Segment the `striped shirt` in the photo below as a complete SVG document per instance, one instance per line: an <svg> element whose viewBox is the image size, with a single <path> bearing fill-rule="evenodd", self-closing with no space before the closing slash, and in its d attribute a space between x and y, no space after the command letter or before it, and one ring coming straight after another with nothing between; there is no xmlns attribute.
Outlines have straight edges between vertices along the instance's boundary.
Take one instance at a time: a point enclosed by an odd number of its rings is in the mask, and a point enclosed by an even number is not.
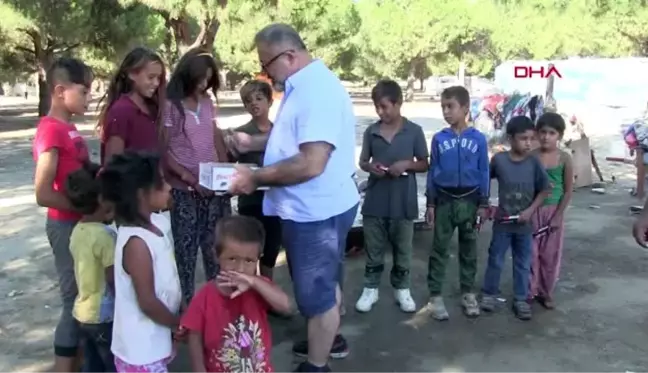
<svg viewBox="0 0 648 373"><path fill-rule="evenodd" d="M164 124L167 129L168 137L169 155L175 159L179 164L187 169L197 180L199 177L199 163L204 162L216 162L218 159L214 142L215 122L215 109L213 103L209 97L204 97L199 103L196 111L194 111L184 108L184 123L182 116L175 105L169 101L166 103L164 119ZM172 182L172 186L176 187L177 183Z"/></svg>

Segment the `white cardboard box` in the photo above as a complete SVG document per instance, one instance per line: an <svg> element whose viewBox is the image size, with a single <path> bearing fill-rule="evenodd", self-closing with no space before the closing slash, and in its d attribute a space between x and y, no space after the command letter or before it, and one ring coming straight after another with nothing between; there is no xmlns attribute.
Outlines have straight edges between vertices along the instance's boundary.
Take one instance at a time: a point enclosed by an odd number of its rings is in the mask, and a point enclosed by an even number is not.
<svg viewBox="0 0 648 373"><path fill-rule="evenodd" d="M235 166L238 164L234 163L225 163L208 162L199 164L199 184L208 189L218 192L227 192L229 188L232 179L236 172ZM259 168L255 165L249 164L241 164L249 167L253 169ZM262 187L261 190L267 189L266 187Z"/></svg>

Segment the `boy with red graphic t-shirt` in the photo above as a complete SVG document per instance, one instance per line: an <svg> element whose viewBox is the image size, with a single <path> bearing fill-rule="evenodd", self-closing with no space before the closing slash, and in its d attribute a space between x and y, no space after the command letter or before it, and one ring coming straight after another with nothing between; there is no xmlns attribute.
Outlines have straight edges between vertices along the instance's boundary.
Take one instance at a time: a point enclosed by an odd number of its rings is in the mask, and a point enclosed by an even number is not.
<svg viewBox="0 0 648 373"><path fill-rule="evenodd" d="M61 58L54 63L47 73L47 81L51 99L50 109L47 115L41 118L33 142L33 156L36 163L35 178L35 194L38 205L48 208L46 226L46 233L54 254L56 270L59 277L60 291L63 307L60 319L56 328L54 337L55 371L74 371L79 369L75 365L79 342L78 324L71 314L77 293L72 256L69 249L69 241L72 230L81 217L64 194L65 181L70 173L79 169L89 161L88 149L85 141L70 120L73 115L82 115L87 109L90 99L90 88L93 77L90 68L81 61L73 58Z"/></svg>
<svg viewBox="0 0 648 373"><path fill-rule="evenodd" d="M256 274L258 261L264 245L265 234L262 224L254 218L238 215L223 218L217 223L215 252L221 267L216 280L208 282L193 298L181 321L181 328L188 330L188 342L192 367L195 372L272 372L271 355L272 340L267 315L268 309L287 314L291 312L291 304L287 294L269 280Z"/></svg>

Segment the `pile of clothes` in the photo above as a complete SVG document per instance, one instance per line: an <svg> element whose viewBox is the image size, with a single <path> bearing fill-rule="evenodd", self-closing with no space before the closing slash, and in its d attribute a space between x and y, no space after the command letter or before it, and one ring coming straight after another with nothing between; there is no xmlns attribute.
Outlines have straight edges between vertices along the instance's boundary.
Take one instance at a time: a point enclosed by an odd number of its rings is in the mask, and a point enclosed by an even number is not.
<svg viewBox="0 0 648 373"><path fill-rule="evenodd" d="M471 99L470 119L474 124L474 126L485 134L491 146L504 144L506 140L506 130L505 125L508 120L515 116L525 115L535 122L539 116L543 113L544 107L544 98L540 95L532 95L515 92L509 95L501 94L496 94Z"/></svg>
<svg viewBox="0 0 648 373"><path fill-rule="evenodd" d="M624 141L630 150L632 151L638 148L642 148L644 151L648 151L648 118L636 119L632 124L623 126L623 137Z"/></svg>

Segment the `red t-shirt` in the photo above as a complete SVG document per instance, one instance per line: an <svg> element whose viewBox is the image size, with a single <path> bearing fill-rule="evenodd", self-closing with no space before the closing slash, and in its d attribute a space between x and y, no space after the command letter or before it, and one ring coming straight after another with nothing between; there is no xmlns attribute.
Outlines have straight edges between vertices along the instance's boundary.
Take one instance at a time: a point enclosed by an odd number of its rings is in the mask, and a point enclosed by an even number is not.
<svg viewBox="0 0 648 373"><path fill-rule="evenodd" d="M86 142L73 124L64 122L51 117L45 116L39 122L33 143L33 158L36 163L39 157L42 153L54 148L58 149L58 160L57 169L53 184L53 190L60 192L64 192L65 184L67 178L70 173L82 167L84 163L89 160L89 154ZM48 217L57 220L77 220L81 218L81 214L71 211L48 208Z"/></svg>
<svg viewBox="0 0 648 373"><path fill-rule="evenodd" d="M210 281L195 295L181 321L181 325L189 330L202 333L205 363L205 367L208 372L274 372L271 363L271 350L272 342L271 331L267 318L268 304L256 291L250 290L233 299L222 294L217 287L214 282Z"/></svg>
<svg viewBox="0 0 648 373"><path fill-rule="evenodd" d="M116 136L120 138L124 141L124 150L143 151L161 153L161 146L155 117L146 113L135 104L128 95L123 95L113 103L107 111L102 132L100 149L101 163L104 164L105 152L105 147L107 142L110 137Z"/></svg>

